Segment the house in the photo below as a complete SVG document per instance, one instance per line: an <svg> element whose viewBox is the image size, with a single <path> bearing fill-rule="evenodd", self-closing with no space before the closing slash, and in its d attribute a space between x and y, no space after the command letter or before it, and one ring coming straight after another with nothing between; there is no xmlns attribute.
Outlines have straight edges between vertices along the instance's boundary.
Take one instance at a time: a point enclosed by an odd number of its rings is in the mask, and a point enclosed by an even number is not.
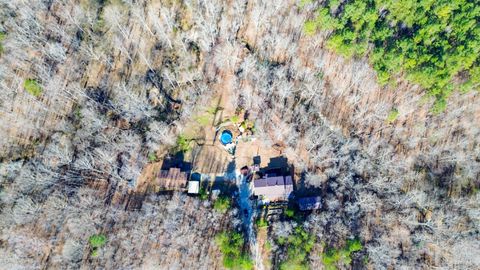
<svg viewBox="0 0 480 270"><path fill-rule="evenodd" d="M187 174L186 172L182 172L181 173L180 168L171 168L168 170L160 170L157 175L154 181L154 184L162 190L182 190L186 188L187 182Z"/></svg>
<svg viewBox="0 0 480 270"><path fill-rule="evenodd" d="M321 197L317 196L318 197L309 197L301 198L298 200L298 204L301 211L304 211L317 209L321 207Z"/></svg>
<svg viewBox="0 0 480 270"><path fill-rule="evenodd" d="M292 176L272 176L266 175L265 177L254 181L253 186L254 184L253 193L260 198L265 202L284 201L288 200L293 191L293 185Z"/></svg>

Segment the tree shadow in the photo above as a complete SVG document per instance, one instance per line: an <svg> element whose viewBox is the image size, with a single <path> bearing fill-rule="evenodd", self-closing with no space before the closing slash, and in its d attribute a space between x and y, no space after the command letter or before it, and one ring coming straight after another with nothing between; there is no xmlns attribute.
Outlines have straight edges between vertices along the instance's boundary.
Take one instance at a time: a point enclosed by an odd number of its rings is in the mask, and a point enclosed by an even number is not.
<svg viewBox="0 0 480 270"><path fill-rule="evenodd" d="M297 179L296 184L296 188L295 193L297 198L303 197L318 196L323 193L322 192L322 188L320 187L312 186L307 184L306 179L306 171L302 171L302 172L299 179Z"/></svg>
<svg viewBox="0 0 480 270"><path fill-rule="evenodd" d="M288 164L288 158L287 158L283 156L279 156L277 157L270 158L270 160L266 167L261 168L261 171L265 174L267 174L271 176L283 176L292 175L293 178L292 171L293 165Z"/></svg>
<svg viewBox="0 0 480 270"><path fill-rule="evenodd" d="M190 161L186 161L185 158L184 152L180 151L178 151L173 155L166 157L163 161L161 168L161 170L168 170L171 168L179 168L183 172L190 172L192 169L192 164Z"/></svg>

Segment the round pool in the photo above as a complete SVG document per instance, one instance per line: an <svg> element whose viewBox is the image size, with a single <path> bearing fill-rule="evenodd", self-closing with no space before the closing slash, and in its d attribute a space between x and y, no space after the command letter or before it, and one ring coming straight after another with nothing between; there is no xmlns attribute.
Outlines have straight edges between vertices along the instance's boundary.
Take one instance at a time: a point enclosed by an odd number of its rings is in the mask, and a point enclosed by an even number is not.
<svg viewBox="0 0 480 270"><path fill-rule="evenodd" d="M221 133L220 140L223 145L226 145L232 142L232 137L233 137L231 132L229 130L225 130Z"/></svg>

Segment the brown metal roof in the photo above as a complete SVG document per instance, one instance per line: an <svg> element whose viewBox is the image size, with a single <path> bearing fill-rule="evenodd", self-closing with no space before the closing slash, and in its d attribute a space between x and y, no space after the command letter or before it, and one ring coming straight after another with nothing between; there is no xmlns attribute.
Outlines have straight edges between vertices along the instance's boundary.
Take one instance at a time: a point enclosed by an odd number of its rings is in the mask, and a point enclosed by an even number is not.
<svg viewBox="0 0 480 270"><path fill-rule="evenodd" d="M254 181L254 194L258 196L262 196L266 200L271 201L288 200L288 198L293 191L293 184L291 176L283 177L285 176L276 176L272 177L268 177L260 179Z"/></svg>
<svg viewBox="0 0 480 270"><path fill-rule="evenodd" d="M168 170L163 170L159 171L155 180L155 184L158 186L162 189L172 190L181 189L185 188L187 184L187 175L185 172L181 172L179 168L171 168Z"/></svg>

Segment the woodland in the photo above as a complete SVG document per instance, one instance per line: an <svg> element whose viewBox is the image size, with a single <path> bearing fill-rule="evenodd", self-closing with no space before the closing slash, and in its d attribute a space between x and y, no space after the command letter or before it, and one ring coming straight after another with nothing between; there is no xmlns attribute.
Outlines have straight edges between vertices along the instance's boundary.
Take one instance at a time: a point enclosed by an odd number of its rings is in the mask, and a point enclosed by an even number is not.
<svg viewBox="0 0 480 270"><path fill-rule="evenodd" d="M480 269L480 7L475 0L407 0L245 1L197 0L0 0L0 269ZM247 112L255 127L255 134L266 148L279 148L295 168L297 187L322 197L322 208L304 213L289 205L282 215L267 219L255 217L254 235L266 234L259 254L253 246L242 220L243 213L234 197L190 196L183 192L153 192L143 186L146 168L155 161L169 157L173 151L190 152L184 135L195 118L211 106L211 101L222 94L234 111Z"/></svg>

